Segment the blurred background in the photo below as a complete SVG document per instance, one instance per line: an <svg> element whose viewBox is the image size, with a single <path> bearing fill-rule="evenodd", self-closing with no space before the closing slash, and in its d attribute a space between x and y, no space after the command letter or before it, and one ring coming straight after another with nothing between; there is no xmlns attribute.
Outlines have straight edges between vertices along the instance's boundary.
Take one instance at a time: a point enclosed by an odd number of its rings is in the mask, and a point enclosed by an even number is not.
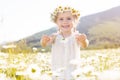
<svg viewBox="0 0 120 80"><path fill-rule="evenodd" d="M77 30L81 33L85 33L87 36L89 41L89 45L86 49L81 48L81 61L78 61L77 64L81 64L80 69L75 70L72 74L74 80L120 80L120 71L120 36L120 0L42 0L44 1L38 0L0 0L0 80L52 80L51 77L53 74L57 76L59 75L53 73L52 71L51 73L51 62L50 64L51 56L51 46L45 47L41 47L40 42L41 36L47 34L45 35L49 35L57 31L57 27L50 19L50 15L54 10L57 7L61 5L62 6L69 6L74 7L74 8L79 10L81 14L80 18L80 22L77 26ZM76 65L76 62L72 63ZM115 76L112 76L114 72ZM108 75L112 75L108 77Z"/></svg>

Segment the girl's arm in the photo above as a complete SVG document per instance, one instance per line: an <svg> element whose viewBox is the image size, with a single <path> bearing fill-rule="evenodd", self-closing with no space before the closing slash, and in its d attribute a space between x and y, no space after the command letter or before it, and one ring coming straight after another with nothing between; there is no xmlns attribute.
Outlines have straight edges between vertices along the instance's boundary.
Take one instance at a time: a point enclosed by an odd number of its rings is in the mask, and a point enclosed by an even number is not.
<svg viewBox="0 0 120 80"><path fill-rule="evenodd" d="M88 46L89 42L86 35L84 34L77 34L76 37L77 43L83 47L84 48L86 48Z"/></svg>

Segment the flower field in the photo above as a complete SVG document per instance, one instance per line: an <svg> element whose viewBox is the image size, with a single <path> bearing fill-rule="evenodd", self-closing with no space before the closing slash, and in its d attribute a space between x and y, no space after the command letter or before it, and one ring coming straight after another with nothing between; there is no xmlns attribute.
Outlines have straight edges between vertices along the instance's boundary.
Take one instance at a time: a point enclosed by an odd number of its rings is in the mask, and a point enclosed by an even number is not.
<svg viewBox="0 0 120 80"><path fill-rule="evenodd" d="M21 54L4 53L0 53L0 80L52 80L51 77L53 74L57 76L59 75L56 73L51 72L51 62L50 64L51 54L49 53L31 53L25 54L19 53ZM120 80L120 48L116 49L112 49L94 50L85 50L81 51L81 60L79 61L74 61L70 62L75 65L80 64L80 67L71 73L73 77L73 80Z"/></svg>

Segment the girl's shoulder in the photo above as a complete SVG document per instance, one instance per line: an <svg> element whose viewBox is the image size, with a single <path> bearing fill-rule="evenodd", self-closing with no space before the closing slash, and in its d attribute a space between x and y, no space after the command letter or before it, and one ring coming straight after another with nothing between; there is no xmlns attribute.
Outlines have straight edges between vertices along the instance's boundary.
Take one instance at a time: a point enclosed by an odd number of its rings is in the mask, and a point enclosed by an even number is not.
<svg viewBox="0 0 120 80"><path fill-rule="evenodd" d="M79 31L75 31L74 33L74 37L76 35L80 35L81 33Z"/></svg>

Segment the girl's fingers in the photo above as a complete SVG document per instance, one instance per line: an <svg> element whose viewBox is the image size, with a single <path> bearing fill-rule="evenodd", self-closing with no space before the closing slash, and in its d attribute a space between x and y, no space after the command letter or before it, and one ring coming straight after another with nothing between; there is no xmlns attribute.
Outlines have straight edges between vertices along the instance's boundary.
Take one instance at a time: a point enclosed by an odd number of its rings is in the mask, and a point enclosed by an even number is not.
<svg viewBox="0 0 120 80"><path fill-rule="evenodd" d="M86 39L86 35L84 34L78 34L77 36L76 34L76 39L80 41L82 41Z"/></svg>
<svg viewBox="0 0 120 80"><path fill-rule="evenodd" d="M81 34L85 37L83 38L87 38L88 37L84 34Z"/></svg>
<svg viewBox="0 0 120 80"><path fill-rule="evenodd" d="M44 40L45 42L50 40L50 37L45 35L42 37L43 42Z"/></svg>

